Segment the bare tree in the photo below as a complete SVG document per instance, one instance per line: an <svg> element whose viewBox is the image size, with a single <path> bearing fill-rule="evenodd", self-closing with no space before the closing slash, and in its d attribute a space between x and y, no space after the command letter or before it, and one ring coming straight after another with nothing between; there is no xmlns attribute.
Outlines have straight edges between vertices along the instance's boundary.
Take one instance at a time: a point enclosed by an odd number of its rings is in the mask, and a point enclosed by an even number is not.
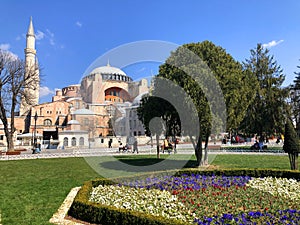
<svg viewBox="0 0 300 225"><path fill-rule="evenodd" d="M22 98L29 106L33 103L34 99L34 92L37 87L39 83L39 69L36 64L31 66L26 65L24 61L11 55L9 52L0 50L0 119L2 120L4 128L4 132L7 140L7 147L8 151L14 150L13 135L15 131L15 111ZM10 126L9 123L9 117L10 119Z"/></svg>

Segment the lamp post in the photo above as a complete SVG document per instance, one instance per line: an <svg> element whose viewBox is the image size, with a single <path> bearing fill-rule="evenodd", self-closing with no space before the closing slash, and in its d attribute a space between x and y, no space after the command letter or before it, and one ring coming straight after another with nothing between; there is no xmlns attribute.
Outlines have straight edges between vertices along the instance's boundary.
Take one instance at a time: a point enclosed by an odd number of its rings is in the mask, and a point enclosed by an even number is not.
<svg viewBox="0 0 300 225"><path fill-rule="evenodd" d="M34 148L38 147L37 146L36 133L36 124L38 117L38 116L36 111L34 118L35 123L34 124Z"/></svg>

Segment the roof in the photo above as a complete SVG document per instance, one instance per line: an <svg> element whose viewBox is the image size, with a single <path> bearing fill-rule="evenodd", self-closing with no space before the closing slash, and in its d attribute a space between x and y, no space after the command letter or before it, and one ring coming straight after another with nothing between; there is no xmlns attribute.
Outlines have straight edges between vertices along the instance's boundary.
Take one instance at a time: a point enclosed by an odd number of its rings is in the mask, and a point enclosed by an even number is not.
<svg viewBox="0 0 300 225"><path fill-rule="evenodd" d="M92 70L92 72L90 74L98 73L103 74L114 74L127 76L125 72L118 68L114 67L113 67L108 64L107 66L98 67Z"/></svg>
<svg viewBox="0 0 300 225"><path fill-rule="evenodd" d="M141 100L145 95L149 94L149 92L146 92L142 93L135 97L135 98L132 103L132 105L139 105L141 101Z"/></svg>
<svg viewBox="0 0 300 225"><path fill-rule="evenodd" d="M82 97L73 97L69 98L65 101L68 102L75 100L82 100Z"/></svg>
<svg viewBox="0 0 300 225"><path fill-rule="evenodd" d="M65 131L61 131L57 134L61 135L76 134L88 134L88 131L82 130L63 130Z"/></svg>
<svg viewBox="0 0 300 225"><path fill-rule="evenodd" d="M35 135L32 133L25 133L23 134L17 134L17 137L20 138L31 138ZM43 135L39 133L34 134L37 136L35 137L42 137Z"/></svg>
<svg viewBox="0 0 300 225"><path fill-rule="evenodd" d="M87 109L77 109L79 110L75 110L73 113L73 114L78 115L92 115L96 114L92 111Z"/></svg>
<svg viewBox="0 0 300 225"><path fill-rule="evenodd" d="M30 17L30 21L28 29L27 34L28 35L34 36L34 30L32 21L32 17Z"/></svg>

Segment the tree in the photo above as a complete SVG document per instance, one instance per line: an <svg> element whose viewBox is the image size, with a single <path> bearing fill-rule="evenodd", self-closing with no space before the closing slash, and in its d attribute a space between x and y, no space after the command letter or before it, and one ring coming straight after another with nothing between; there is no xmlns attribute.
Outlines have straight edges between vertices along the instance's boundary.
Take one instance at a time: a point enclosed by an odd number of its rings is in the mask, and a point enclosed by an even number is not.
<svg viewBox="0 0 300 225"><path fill-rule="evenodd" d="M39 81L39 70L38 65L26 66L24 61L14 57L8 52L0 50L0 118L3 123L4 128L4 132L7 140L7 145L8 151L14 150L13 135L15 131L15 111L20 102L22 98L26 103L30 105L33 103L34 99L33 91L36 89L36 85Z"/></svg>
<svg viewBox="0 0 300 225"><path fill-rule="evenodd" d="M248 109L247 114L241 125L241 129L250 134L254 134L256 133L261 136L264 134L269 135L273 134L277 132L282 132L284 127L285 119L288 113L288 106L285 99L288 97L288 89L282 87L285 77L281 68L274 59L274 57L269 54L269 50L264 48L261 44L257 44L256 48L251 50L251 57L244 62L244 67L245 71L249 71L251 73L257 78L258 86L252 90L255 94L255 99Z"/></svg>
<svg viewBox="0 0 300 225"><path fill-rule="evenodd" d="M300 72L295 72L296 77L295 78L295 79L290 87L290 92L291 110L291 115L296 124L296 130L299 138L300 136ZM300 68L300 66L297 66L297 68Z"/></svg>
<svg viewBox="0 0 300 225"><path fill-rule="evenodd" d="M201 43L193 43L185 45L185 47L197 54L207 65L212 72L216 78L222 90L226 105L227 120L226 121L226 130L230 132L238 130L239 125L244 118L248 107L252 102L254 98L253 90L257 85L257 80L254 75L248 72L249 71L244 71L242 65L237 61L221 47L216 45L209 41L205 41Z"/></svg>
<svg viewBox="0 0 300 225"><path fill-rule="evenodd" d="M252 89L255 84L255 80L251 73L243 73L242 66L236 61L222 48L208 41L200 43L185 44L174 51L164 64L160 66L158 77L169 79L184 89L184 90L191 98L196 108L199 127L199 132L196 136L197 144L194 144L197 161L198 166L202 164L202 141L205 140L207 147L208 138L211 133L217 133L226 130L232 130L237 129L245 114L249 104L253 98ZM194 121L191 120L190 129L192 129ZM182 132L189 133L189 131L183 129ZM187 53L188 50L193 53Z"/></svg>
<svg viewBox="0 0 300 225"><path fill-rule="evenodd" d="M159 137L163 130L161 122L159 118L163 120L165 125L165 136L171 136L169 135L175 136L180 134L180 121L177 112L172 105L167 101L161 98L153 96L145 95L141 100L141 102L137 110L138 118L142 121L144 125L146 130L146 134L151 135L155 135L156 137L157 158L160 158L159 149L160 149L159 142Z"/></svg>
<svg viewBox="0 0 300 225"><path fill-rule="evenodd" d="M291 120L289 119L288 119L285 125L285 131L284 135L285 137L284 142L283 149L289 156L290 165L292 170L298 170L298 155L300 151L300 147L299 138L298 138L295 130Z"/></svg>

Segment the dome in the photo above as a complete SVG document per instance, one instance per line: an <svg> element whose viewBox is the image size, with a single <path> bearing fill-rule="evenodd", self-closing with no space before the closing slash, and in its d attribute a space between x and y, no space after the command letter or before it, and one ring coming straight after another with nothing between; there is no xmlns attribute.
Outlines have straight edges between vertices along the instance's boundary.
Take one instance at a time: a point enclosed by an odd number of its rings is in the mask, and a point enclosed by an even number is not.
<svg viewBox="0 0 300 225"><path fill-rule="evenodd" d="M98 67L92 70L93 71L89 74L101 73L99 74L115 74L119 75L128 76L125 73L125 72L118 68L114 67L113 67L108 64L107 66Z"/></svg>
<svg viewBox="0 0 300 225"><path fill-rule="evenodd" d="M76 120L71 120L66 124L69 125L80 125L80 123Z"/></svg>

